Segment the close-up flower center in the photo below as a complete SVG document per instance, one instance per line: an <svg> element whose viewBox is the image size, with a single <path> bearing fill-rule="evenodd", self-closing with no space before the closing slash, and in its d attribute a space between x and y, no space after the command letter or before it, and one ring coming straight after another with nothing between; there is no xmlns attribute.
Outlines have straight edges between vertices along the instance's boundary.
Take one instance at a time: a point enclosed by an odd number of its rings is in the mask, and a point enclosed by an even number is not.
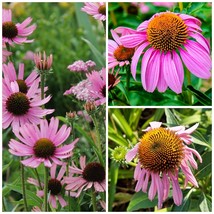
<svg viewBox="0 0 214 214"><path fill-rule="evenodd" d="M4 22L3 25L2 34L3 32L3 37L5 37L11 39L15 38L18 34L18 30L16 26L13 22L9 21L8 22Z"/></svg>
<svg viewBox="0 0 214 214"><path fill-rule="evenodd" d="M121 45L119 46L118 46L116 50L114 52L114 57L119 61L131 60L131 59L134 54L135 49L133 48L125 48L125 47Z"/></svg>
<svg viewBox="0 0 214 214"><path fill-rule="evenodd" d="M83 178L89 182L102 182L105 178L105 170L103 166L100 163L94 162L87 164L84 170L83 171Z"/></svg>
<svg viewBox="0 0 214 214"><path fill-rule="evenodd" d="M14 115L18 116L25 115L28 111L30 108L30 102L28 98L24 93L20 92L16 92L16 93L11 94L8 98L6 102L6 109L11 113Z"/></svg>
<svg viewBox="0 0 214 214"><path fill-rule="evenodd" d="M16 81L19 87L19 91L25 94L27 93L28 89L27 85L24 80L20 79L16 80Z"/></svg>
<svg viewBox="0 0 214 214"><path fill-rule="evenodd" d="M102 5L98 8L98 12L103 15L106 15L106 6L105 5Z"/></svg>
<svg viewBox="0 0 214 214"><path fill-rule="evenodd" d="M181 161L183 157L183 142L174 132L164 128L159 127L161 128L156 128L149 131L145 134L143 136L140 141L140 143L138 149L138 156L139 160L142 165L142 167L150 171L155 172L173 171L178 167L180 166Z"/></svg>
<svg viewBox="0 0 214 214"><path fill-rule="evenodd" d="M52 195L57 195L61 192L62 188L62 185L60 181L56 179L50 179L48 183L48 192L49 190Z"/></svg>
<svg viewBox="0 0 214 214"><path fill-rule="evenodd" d="M56 149L56 148L52 141L46 138L40 138L35 144L33 148L35 156L41 158L45 158L52 157L50 156L54 155L54 153Z"/></svg>
<svg viewBox="0 0 214 214"><path fill-rule="evenodd" d="M187 27L183 20L177 15L172 13L166 12L167 13L162 13L153 18L148 25L147 34L148 40L154 49L165 51L175 50L183 44L185 43L188 36L187 29Z"/></svg>

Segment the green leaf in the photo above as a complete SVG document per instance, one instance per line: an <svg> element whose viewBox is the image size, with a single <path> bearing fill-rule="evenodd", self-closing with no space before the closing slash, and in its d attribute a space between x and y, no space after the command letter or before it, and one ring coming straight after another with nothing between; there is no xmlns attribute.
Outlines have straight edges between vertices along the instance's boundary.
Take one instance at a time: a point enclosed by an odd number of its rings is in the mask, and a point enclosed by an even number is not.
<svg viewBox="0 0 214 214"><path fill-rule="evenodd" d="M187 10L188 11L188 15L189 13L190 15L200 10L206 3L192 2L191 1L190 5Z"/></svg>
<svg viewBox="0 0 214 214"><path fill-rule="evenodd" d="M97 61L96 62L102 67L106 66L105 65L105 58L103 56L93 44L88 40L84 38L82 38L83 41L87 44L88 44L89 47L93 53Z"/></svg>
<svg viewBox="0 0 214 214"><path fill-rule="evenodd" d="M201 165L200 163L197 171L195 175L195 176L197 179L201 179L208 176L211 172L212 164L211 155L212 155L211 151L205 153L202 155L202 159L203 161Z"/></svg>
<svg viewBox="0 0 214 214"><path fill-rule="evenodd" d="M166 108L165 111L167 124L174 125L179 125L179 124L176 118L170 109Z"/></svg>
<svg viewBox="0 0 214 214"><path fill-rule="evenodd" d="M147 193L143 193L142 191L140 192L138 192L134 194L128 206L127 211L130 212L138 210L144 208L150 208L156 206L158 202L156 197L153 201L149 201Z"/></svg>
<svg viewBox="0 0 214 214"><path fill-rule="evenodd" d="M3 166L2 173L4 173L10 166L13 162L13 158L9 163Z"/></svg>
<svg viewBox="0 0 214 214"><path fill-rule="evenodd" d="M212 210L212 205L211 201L207 198L205 194L202 192L202 197L200 202L199 207L202 213L203 212L211 212Z"/></svg>
<svg viewBox="0 0 214 214"><path fill-rule="evenodd" d="M198 90L194 89L194 87L190 85L186 87L188 88L187 89L197 98L200 103L206 106L211 106L212 104L212 100L205 94Z"/></svg>
<svg viewBox="0 0 214 214"><path fill-rule="evenodd" d="M36 195L36 194L28 190L26 190L26 192L27 198L32 199L34 202L35 206L39 206L40 207L43 201L42 200L42 199L37 196ZM8 184L7 186L12 190L17 192L21 194L22 194L22 187L17 185Z"/></svg>
<svg viewBox="0 0 214 214"><path fill-rule="evenodd" d="M116 89L117 88L122 92L126 99L128 105L130 105L129 102L130 104L129 100L129 96L125 88L124 89L124 84L123 86L122 82L120 82L116 85Z"/></svg>

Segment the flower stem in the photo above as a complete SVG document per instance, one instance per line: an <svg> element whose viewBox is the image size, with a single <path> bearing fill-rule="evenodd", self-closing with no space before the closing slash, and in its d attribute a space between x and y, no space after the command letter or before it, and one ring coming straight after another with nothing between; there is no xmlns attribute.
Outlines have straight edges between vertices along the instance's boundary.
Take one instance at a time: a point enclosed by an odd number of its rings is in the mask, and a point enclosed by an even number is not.
<svg viewBox="0 0 214 214"><path fill-rule="evenodd" d="M11 52L11 45L10 47L9 43L6 42L6 47L7 51ZM13 62L12 55L9 55L8 57L9 61Z"/></svg>
<svg viewBox="0 0 214 214"><path fill-rule="evenodd" d="M189 71L186 72L187 80L187 85L191 85L191 75ZM188 102L191 106L192 102L192 95L188 90L187 94L188 92Z"/></svg>
<svg viewBox="0 0 214 214"><path fill-rule="evenodd" d="M41 99L44 99L45 97L44 91L45 85L45 74L43 73L40 74L41 80ZM44 109L44 104L43 107Z"/></svg>
<svg viewBox="0 0 214 214"><path fill-rule="evenodd" d="M47 212L48 210L48 168L46 167L44 167L44 211Z"/></svg>
<svg viewBox="0 0 214 214"><path fill-rule="evenodd" d="M131 72L130 71L130 67L128 64L126 67L126 85L127 91L129 91L130 85L130 78Z"/></svg>
<svg viewBox="0 0 214 214"><path fill-rule="evenodd" d="M35 172L39 185L40 189L42 189L42 187L39 175L37 169L35 167Z"/></svg>
<svg viewBox="0 0 214 214"><path fill-rule="evenodd" d="M106 21L102 21L103 26L104 30L105 35L106 33Z"/></svg>
<svg viewBox="0 0 214 214"><path fill-rule="evenodd" d="M4 212L8 211L6 209L5 201L5 198L3 196L2 198L2 211Z"/></svg>
<svg viewBox="0 0 214 214"><path fill-rule="evenodd" d="M183 3L181 2L177 3L179 4L180 13L183 9Z"/></svg>
<svg viewBox="0 0 214 214"><path fill-rule="evenodd" d="M24 203L24 207L25 211L28 211L27 200L26 194L25 183L24 167L24 166L20 161L21 167L21 175L22 187L22 191ZM23 160L23 157L21 157L21 160Z"/></svg>
<svg viewBox="0 0 214 214"><path fill-rule="evenodd" d="M97 211L96 197L96 193L94 188L91 189L92 203L93 207L93 211Z"/></svg>

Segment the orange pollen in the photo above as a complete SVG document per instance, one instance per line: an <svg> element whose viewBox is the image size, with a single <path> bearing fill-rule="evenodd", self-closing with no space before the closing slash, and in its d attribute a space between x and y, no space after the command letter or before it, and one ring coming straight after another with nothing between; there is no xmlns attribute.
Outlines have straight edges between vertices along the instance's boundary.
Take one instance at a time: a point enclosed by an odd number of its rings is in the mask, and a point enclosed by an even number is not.
<svg viewBox="0 0 214 214"><path fill-rule="evenodd" d="M182 160L184 155L184 151L183 142L175 132L169 130L161 127L160 128L156 128L149 131L145 134L143 136L140 141L140 143L138 149L138 157L142 167L150 171L155 172L165 172L169 171L173 172L174 170L180 166Z"/></svg>
<svg viewBox="0 0 214 214"><path fill-rule="evenodd" d="M148 25L147 32L147 36L148 40L154 49L160 50L163 51L168 51L175 50L179 47L186 42L186 40L188 37L187 27L182 18L175 14L174 13L166 12L167 13L162 13L153 18Z"/></svg>
<svg viewBox="0 0 214 214"><path fill-rule="evenodd" d="M114 56L118 61L122 61L129 60L129 62L134 54L135 49L133 48L125 48L125 47L121 45L119 46L118 46L116 50L114 52Z"/></svg>

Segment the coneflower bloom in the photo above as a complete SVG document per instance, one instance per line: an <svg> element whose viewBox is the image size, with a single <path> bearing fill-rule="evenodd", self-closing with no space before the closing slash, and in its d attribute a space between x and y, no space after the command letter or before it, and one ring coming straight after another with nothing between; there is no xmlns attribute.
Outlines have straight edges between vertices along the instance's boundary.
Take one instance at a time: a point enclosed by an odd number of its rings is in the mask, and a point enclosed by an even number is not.
<svg viewBox="0 0 214 214"><path fill-rule="evenodd" d="M130 64L132 58L134 54L135 50L134 48L125 48L122 44L119 37L114 30L111 30L111 33L114 40L108 40L108 68L111 69L117 66L122 67L126 65Z"/></svg>
<svg viewBox="0 0 214 214"><path fill-rule="evenodd" d="M54 109L42 109L42 105L46 104L51 98L51 96L46 97L45 99L41 100L39 94L37 94L39 86L39 82L37 81L36 81L31 85L26 94L20 91L19 86L17 82L9 82L8 79L3 79L2 86L3 84L3 118L2 125L3 129L6 129L11 124L13 129L17 129L22 125L26 123L40 124L39 123L40 121L45 115L53 113Z"/></svg>
<svg viewBox="0 0 214 214"><path fill-rule="evenodd" d="M191 15L168 12L162 12L154 15L151 19L140 24L135 32L129 35L122 36L120 39L121 43L127 48L136 48L134 55L132 58L131 70L134 80L136 77L137 63L142 55L141 74L142 85L147 92L153 92L157 86L158 91L163 92L169 87L172 90L178 94L182 92L182 87L184 79L184 72L183 63L191 73L200 78L208 79L211 75L210 71L211 67L210 48L208 43L202 34L202 31L200 27L201 21Z"/></svg>
<svg viewBox="0 0 214 214"><path fill-rule="evenodd" d="M36 25L35 24L28 26L31 23L32 19L33 18L29 17L24 21L21 24L19 23L16 24L12 22L12 12L11 10L3 9L2 14L2 38L4 43L8 43L9 45L13 45L13 43L20 44L25 43L29 43L34 41L32 40L27 40L27 36L31 35L34 31L36 29Z"/></svg>
<svg viewBox="0 0 214 214"><path fill-rule="evenodd" d="M5 63L10 55L12 55L12 52L9 51L5 49L2 49L2 55L3 63Z"/></svg>
<svg viewBox="0 0 214 214"><path fill-rule="evenodd" d="M88 13L86 14L92 15L95 19L103 21L107 20L106 19L106 4L103 2L98 2L94 3L90 2L86 2L84 7L81 9L82 11Z"/></svg>
<svg viewBox="0 0 214 214"><path fill-rule="evenodd" d="M158 194L158 208L161 209L163 202L167 199L170 188L170 180L172 184L172 190L174 202L177 206L181 205L183 197L178 178L179 169L181 169L185 176L185 187L190 181L195 187L199 186L191 170L190 166L195 169L197 169L197 164L193 156L194 154L202 163L202 159L199 153L194 149L187 146L192 143L191 133L195 131L199 124L196 124L190 128L185 130L185 126L179 126L167 128L161 127L162 122L151 122L149 127L143 131L147 132L143 135L138 144L126 154L126 160L129 162L136 157L138 162L134 174L134 178L137 182L135 189L137 192L141 190L148 193L149 200L153 200L156 194ZM150 189L148 190L149 181L151 178Z"/></svg>
<svg viewBox="0 0 214 214"><path fill-rule="evenodd" d="M19 141L11 139L9 143L9 150L11 154L18 156L29 157L22 161L21 161L23 165L35 168L39 166L42 162L47 167L51 167L53 162L58 165L62 165L62 162L58 159L63 159L68 158L72 155L72 151L75 145L79 139L75 139L72 143L62 146L63 142L70 136L71 128L64 125L58 131L59 121L57 118L52 117L49 124L46 119L40 120L40 125L39 127L33 124L28 124L22 125L19 129L14 131L15 135Z"/></svg>
<svg viewBox="0 0 214 214"><path fill-rule="evenodd" d="M41 53L34 54L34 62L36 66L36 68L40 71L49 71L51 68L53 61L53 56L51 53L50 56L46 56L46 54L47 53L43 52L43 56Z"/></svg>
<svg viewBox="0 0 214 214"><path fill-rule="evenodd" d="M93 71L89 74L86 75L88 79L91 84L88 88L91 94L91 95L94 99L96 106L104 104L106 101L106 70L107 69L103 68L98 72L99 71Z"/></svg>
<svg viewBox="0 0 214 214"><path fill-rule="evenodd" d="M24 80L24 64L22 63L19 64L19 68L18 75L17 75L16 71L12 62L7 63L9 64L3 64L2 66L4 77L4 79L8 79L8 82L12 82L16 81L19 87L19 91L25 94L27 93L28 89L32 86L35 81L37 82L41 81L40 80L38 73L34 71L32 71L28 77ZM38 88L39 92L40 91L42 90Z"/></svg>
<svg viewBox="0 0 214 214"><path fill-rule="evenodd" d="M68 206L67 205L67 203L63 198L61 194L63 187L64 184L63 177L66 171L66 163L63 163L63 164L60 169L57 176L56 175L57 164L53 163L51 168L50 169L50 178L48 182L48 192L50 192L50 197L49 195L48 201L51 205L52 207L56 209L57 207L57 200L58 200L61 206L62 207ZM28 178L27 182L36 186L39 187L41 186L44 187L44 185L43 183L39 184L38 180L36 180L32 178ZM38 190L37 192L37 196L40 197L44 197L44 190Z"/></svg>
<svg viewBox="0 0 214 214"><path fill-rule="evenodd" d="M66 185L65 189L70 191L72 192L76 192L77 190L77 194L75 194L75 197L79 197L82 191L84 191L93 187L97 192L103 192L106 190L105 177L105 170L103 166L99 163L95 162L93 162L86 164L86 157L81 155L80 160L80 169L73 163L72 162L72 166L69 167L69 177L65 177L64 180Z"/></svg>

